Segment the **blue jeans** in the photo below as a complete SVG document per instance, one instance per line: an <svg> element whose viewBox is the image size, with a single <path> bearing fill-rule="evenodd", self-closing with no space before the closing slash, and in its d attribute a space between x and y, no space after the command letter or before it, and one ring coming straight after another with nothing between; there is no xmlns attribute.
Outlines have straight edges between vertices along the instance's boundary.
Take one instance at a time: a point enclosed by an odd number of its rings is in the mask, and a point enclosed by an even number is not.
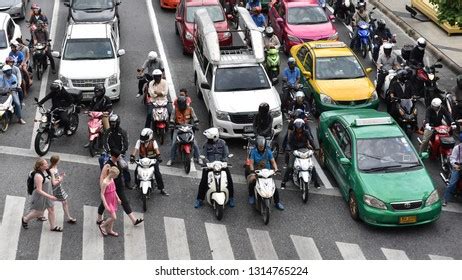
<svg viewBox="0 0 462 280"><path fill-rule="evenodd" d="M21 104L19 96L17 92L14 92L13 94L12 92L13 104L15 112L16 115L19 120L22 119L21 110Z"/></svg>
<svg viewBox="0 0 462 280"><path fill-rule="evenodd" d="M178 144L176 140L178 135L178 131L176 128L173 132L172 143L170 154L170 160L173 161L176 159L177 155L178 148ZM196 141L194 138L193 149L193 155L195 159L198 159L199 157L199 149L197 145Z"/></svg>
<svg viewBox="0 0 462 280"><path fill-rule="evenodd" d="M457 186L458 181L460 177L460 171L456 170L453 169L451 172L451 177L450 175L449 183L444 193L444 201L448 202L453 194Z"/></svg>

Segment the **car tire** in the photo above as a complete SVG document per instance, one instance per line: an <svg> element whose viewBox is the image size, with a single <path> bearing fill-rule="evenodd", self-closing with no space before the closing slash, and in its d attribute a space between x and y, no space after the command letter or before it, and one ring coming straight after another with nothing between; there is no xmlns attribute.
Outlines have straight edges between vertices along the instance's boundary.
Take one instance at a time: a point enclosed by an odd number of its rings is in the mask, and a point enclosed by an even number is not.
<svg viewBox="0 0 462 280"><path fill-rule="evenodd" d="M203 100L203 96L201 91L200 88L200 87L197 80L197 74L195 74L194 82L195 82L196 89L196 93L197 95L200 100Z"/></svg>
<svg viewBox="0 0 462 280"><path fill-rule="evenodd" d="M348 204L350 215L354 221L359 221L359 215L358 204L354 191L350 191L348 200Z"/></svg>
<svg viewBox="0 0 462 280"><path fill-rule="evenodd" d="M179 31L176 23L175 21L175 34L178 35L179 35Z"/></svg>

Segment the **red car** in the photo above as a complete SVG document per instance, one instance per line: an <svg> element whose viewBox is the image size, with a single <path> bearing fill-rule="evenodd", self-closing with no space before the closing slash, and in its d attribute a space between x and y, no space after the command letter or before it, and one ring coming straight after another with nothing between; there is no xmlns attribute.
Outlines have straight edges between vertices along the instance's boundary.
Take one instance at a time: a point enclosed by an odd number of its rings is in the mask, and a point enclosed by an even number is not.
<svg viewBox="0 0 462 280"><path fill-rule="evenodd" d="M210 17L214 23L215 29L219 32L218 35L219 43L224 46L232 44L232 37L224 11L219 1L220 0L181 0L176 10L175 27L176 33L179 35L183 45L183 54L192 54L194 50L193 38L194 34L194 16L196 11L201 8L205 8L207 10Z"/></svg>
<svg viewBox="0 0 462 280"><path fill-rule="evenodd" d="M268 16L269 23L273 28L275 33L278 37L286 53L289 53L291 47L302 42L321 40L338 40L338 33L332 23L333 16L327 16L325 12L316 1L298 1L276 0L269 9Z"/></svg>

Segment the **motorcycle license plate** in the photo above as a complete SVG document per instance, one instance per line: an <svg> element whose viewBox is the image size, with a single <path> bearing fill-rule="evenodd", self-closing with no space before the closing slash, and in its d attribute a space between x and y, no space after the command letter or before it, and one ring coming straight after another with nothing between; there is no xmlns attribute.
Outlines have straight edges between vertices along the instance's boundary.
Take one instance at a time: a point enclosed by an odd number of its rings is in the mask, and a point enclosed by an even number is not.
<svg viewBox="0 0 462 280"><path fill-rule="evenodd" d="M244 131L245 133L249 133L253 132L253 126L244 126Z"/></svg>
<svg viewBox="0 0 462 280"><path fill-rule="evenodd" d="M417 221L416 216L404 216L399 218L399 223L402 224L406 224L415 223Z"/></svg>

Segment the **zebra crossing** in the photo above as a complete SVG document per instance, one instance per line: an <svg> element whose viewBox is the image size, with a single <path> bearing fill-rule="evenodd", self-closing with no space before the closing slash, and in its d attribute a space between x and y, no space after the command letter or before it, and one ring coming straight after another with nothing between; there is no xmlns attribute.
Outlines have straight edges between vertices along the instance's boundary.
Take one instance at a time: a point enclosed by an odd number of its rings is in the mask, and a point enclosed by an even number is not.
<svg viewBox="0 0 462 280"><path fill-rule="evenodd" d="M2 220L0 227L0 259L5 260L16 259L21 230L21 217L24 213L25 197L7 196L5 202ZM81 258L85 260L105 260L105 253L104 244L107 239L103 238L95 223L97 212L97 207L83 205L82 248L74 248L82 251ZM177 260L191 260L190 245L188 241L188 232L184 219L172 217L162 217L166 240L165 247L167 251L168 259ZM124 260L144 260L148 258L146 232L144 222L134 228L129 217L123 214L123 235L118 238L123 238ZM235 256L226 225L205 222L204 226L208 243L212 258L216 260L234 260ZM253 258L259 260L276 260L280 258L273 244L269 231L257 229L247 228L246 232L253 254ZM61 253L63 237L63 233L50 231L46 221L42 226L39 243L38 260L57 260L66 258ZM290 235L287 239L287 243L291 242L300 260L323 260L322 255L314 239L306 236ZM365 260L366 258L359 244L340 242L334 242L343 260ZM409 260L405 251L387 248L380 248L386 260ZM61 207L55 207L58 225L63 225L64 219L64 214ZM435 255L428 255L428 259L435 260L451 260L451 257ZM136 217L143 217L142 213L136 213Z"/></svg>

